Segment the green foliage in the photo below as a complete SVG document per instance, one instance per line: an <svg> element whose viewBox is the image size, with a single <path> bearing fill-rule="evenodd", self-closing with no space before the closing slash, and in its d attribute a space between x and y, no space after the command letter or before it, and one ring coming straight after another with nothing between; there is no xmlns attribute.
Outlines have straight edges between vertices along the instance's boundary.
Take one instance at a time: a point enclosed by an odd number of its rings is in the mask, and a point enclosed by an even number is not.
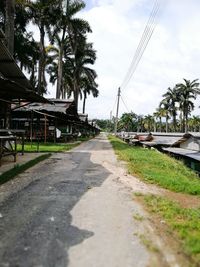
<svg viewBox="0 0 200 267"><path fill-rule="evenodd" d="M22 165L20 165L16 164L16 166L10 170L6 172L1 175L0 176L0 185L12 179L17 175L23 172L29 168L32 167L38 163L46 159L52 155L49 153L47 154L41 155L34 159Z"/></svg>
<svg viewBox="0 0 200 267"><path fill-rule="evenodd" d="M123 113L118 123L118 128L123 129L125 131L137 131L137 115L135 113L131 112L132 113Z"/></svg>
<svg viewBox="0 0 200 267"><path fill-rule="evenodd" d="M99 119L95 120L98 127L103 131L109 132L113 132L114 130L114 123L112 121L104 119Z"/></svg>
<svg viewBox="0 0 200 267"><path fill-rule="evenodd" d="M119 158L127 162L128 162L128 169L130 173L142 179L147 182L156 184L176 192L183 192L189 194L196 195L200 195L200 180L197 175L193 171L188 168L181 162L170 157L155 150L150 150L139 147L131 147L122 141L112 136L109 137L109 138Z"/></svg>
<svg viewBox="0 0 200 267"><path fill-rule="evenodd" d="M40 143L39 146L39 150L38 152L61 152L69 150L75 147L80 144L80 142L76 142L76 143L67 144L51 143ZM37 146L38 148L37 143L33 142L31 146L31 143L26 143L24 147L24 151L27 152L37 152ZM21 145L19 145L18 148L19 151L21 151Z"/></svg>
<svg viewBox="0 0 200 267"><path fill-rule="evenodd" d="M181 241L184 252L189 256L196 262L197 266L200 261L200 207L196 209L188 208L182 208L175 202L169 201L168 199L161 197L152 195L148 195L144 197L144 199L147 206L152 213L159 214L173 231L172 233L178 236Z"/></svg>

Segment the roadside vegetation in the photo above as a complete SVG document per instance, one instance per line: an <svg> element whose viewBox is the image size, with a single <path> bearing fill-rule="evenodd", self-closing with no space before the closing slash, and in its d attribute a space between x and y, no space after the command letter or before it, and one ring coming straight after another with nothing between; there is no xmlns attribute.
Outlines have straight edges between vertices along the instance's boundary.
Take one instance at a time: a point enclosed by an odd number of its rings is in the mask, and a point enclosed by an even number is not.
<svg viewBox="0 0 200 267"><path fill-rule="evenodd" d="M55 152L62 152L70 150L79 145L83 142L86 141L87 141L94 137L92 136L81 136L76 139L76 141L72 141L67 143L63 143L45 142L47 143L41 142L25 142L24 147L24 152L28 153L41 152L41 153L46 152L54 153ZM23 145L19 144L17 146L17 151L20 152L22 151L22 146Z"/></svg>
<svg viewBox="0 0 200 267"><path fill-rule="evenodd" d="M150 150L139 147L131 147L120 139L110 135L109 139L115 151L119 158L127 163L128 171L133 175L148 183L153 183L172 191L185 193L185 198L189 197L187 194L200 196L200 180L195 172L186 167L182 162L170 157L155 150ZM145 207L151 215L151 222L155 222L159 231L170 239L171 237L177 244L177 250L188 258L191 264L190 266L199 266L200 258L200 200L199 203L199 207L182 207L181 203L175 202L175 201L162 196L143 194L139 192L135 192L135 196ZM142 219L137 214L132 217L136 220ZM146 240L141 239L141 242L145 244Z"/></svg>
<svg viewBox="0 0 200 267"><path fill-rule="evenodd" d="M180 192L189 194L194 195L200 195L200 180L195 172L186 167L183 163L170 157L155 150L150 150L139 147L130 147L124 142L113 136L109 136L109 139L116 153L120 159L126 161L129 173L145 181L150 183L154 183L162 187L176 192Z"/></svg>
<svg viewBox="0 0 200 267"><path fill-rule="evenodd" d="M81 143L80 141L76 141L78 142L70 143L40 143L38 147L38 145L37 142L29 143L25 143L24 148L24 152L62 152L67 151L75 147ZM17 149L19 150L17 151L21 151L21 145L18 145Z"/></svg>
<svg viewBox="0 0 200 267"><path fill-rule="evenodd" d="M140 195L139 197L145 205L150 213L155 217L157 222L163 221L169 229L168 233L171 237L172 235L175 240L179 239L181 246L181 250L185 255L189 257L194 264L190 266L199 266L200 258L200 208L184 208L180 207L180 205L175 202L163 197L152 195Z"/></svg>
<svg viewBox="0 0 200 267"><path fill-rule="evenodd" d="M43 155L41 155L34 159L29 161L28 162L21 165L16 164L15 167L5 172L1 175L0 176L0 185L12 179L17 175L32 167L38 163L50 157L51 155L50 153L46 153Z"/></svg>

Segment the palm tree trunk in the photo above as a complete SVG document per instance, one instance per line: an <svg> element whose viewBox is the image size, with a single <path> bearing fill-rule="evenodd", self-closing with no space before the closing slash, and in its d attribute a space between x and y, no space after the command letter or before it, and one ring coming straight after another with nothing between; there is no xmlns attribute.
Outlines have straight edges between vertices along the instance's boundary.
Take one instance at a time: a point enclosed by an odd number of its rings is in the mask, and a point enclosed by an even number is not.
<svg viewBox="0 0 200 267"><path fill-rule="evenodd" d="M188 130L188 126L187 123L188 125L187 120L187 107L184 107L183 114L183 130L185 134Z"/></svg>
<svg viewBox="0 0 200 267"><path fill-rule="evenodd" d="M160 122L160 132L162 132L162 124L161 117L159 118Z"/></svg>
<svg viewBox="0 0 200 267"><path fill-rule="evenodd" d="M43 89L45 81L44 82L45 61L45 55L44 38L45 34L44 27L43 23L41 23L40 30L40 51L41 55L39 60L38 73L38 94L42 95L43 93Z"/></svg>
<svg viewBox="0 0 200 267"><path fill-rule="evenodd" d="M173 113L173 124L174 132L176 132L176 114Z"/></svg>
<svg viewBox="0 0 200 267"><path fill-rule="evenodd" d="M85 107L87 95L88 94L84 91L83 105L83 114L85 114Z"/></svg>
<svg viewBox="0 0 200 267"><path fill-rule="evenodd" d="M166 113L166 134L168 131L168 113Z"/></svg>
<svg viewBox="0 0 200 267"><path fill-rule="evenodd" d="M157 130L156 125L156 121L154 121L154 132L158 131Z"/></svg>
<svg viewBox="0 0 200 267"><path fill-rule="evenodd" d="M78 81L76 75L76 70L74 71L73 88L74 100L77 111L78 113L78 104L79 90Z"/></svg>
<svg viewBox="0 0 200 267"><path fill-rule="evenodd" d="M6 0L6 14L5 31L5 35L6 37L8 50L10 51L11 55L13 55L14 51L14 23L15 5L15 0Z"/></svg>
<svg viewBox="0 0 200 267"><path fill-rule="evenodd" d="M186 112L185 117L185 133L189 132L188 131L188 114Z"/></svg>
<svg viewBox="0 0 200 267"><path fill-rule="evenodd" d="M184 132L184 121L183 116L183 112L181 109L180 114L180 132Z"/></svg>
<svg viewBox="0 0 200 267"><path fill-rule="evenodd" d="M62 42L59 50L58 66L58 72L57 85L56 94L56 98L59 99L61 95L61 87L63 72L63 60L62 62L63 54L63 44Z"/></svg>

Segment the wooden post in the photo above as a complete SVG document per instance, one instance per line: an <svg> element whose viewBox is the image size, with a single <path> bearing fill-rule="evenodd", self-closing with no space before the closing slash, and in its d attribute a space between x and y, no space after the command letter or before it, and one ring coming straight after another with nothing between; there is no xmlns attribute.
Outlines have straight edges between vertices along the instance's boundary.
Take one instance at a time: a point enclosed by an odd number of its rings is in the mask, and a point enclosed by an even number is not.
<svg viewBox="0 0 200 267"><path fill-rule="evenodd" d="M30 131L31 147L32 148L33 132L33 112L31 109L31 118Z"/></svg>
<svg viewBox="0 0 200 267"><path fill-rule="evenodd" d="M44 116L45 120L44 131L44 142L46 145L47 133L47 119L46 115Z"/></svg>

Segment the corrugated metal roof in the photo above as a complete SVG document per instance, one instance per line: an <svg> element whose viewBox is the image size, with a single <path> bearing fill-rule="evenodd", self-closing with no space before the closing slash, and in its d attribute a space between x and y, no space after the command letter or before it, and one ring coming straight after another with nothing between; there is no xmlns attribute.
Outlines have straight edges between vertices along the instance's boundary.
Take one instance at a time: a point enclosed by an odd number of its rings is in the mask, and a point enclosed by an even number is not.
<svg viewBox="0 0 200 267"><path fill-rule="evenodd" d="M21 107L14 110L17 111L27 111L31 110L36 111L40 111L46 113L46 112L55 113L60 113L64 114L77 116L77 114L74 101L70 100L68 102L68 100L50 99L53 104L45 103L40 103L34 102L36 103L31 103L23 107Z"/></svg>
<svg viewBox="0 0 200 267"><path fill-rule="evenodd" d="M48 100L38 95L32 90L27 89L12 81L0 77L0 100L7 101L11 101L20 99L24 99L28 101L34 101L43 102L47 102Z"/></svg>
<svg viewBox="0 0 200 267"><path fill-rule="evenodd" d="M169 147L171 148L163 148L163 150L177 155L180 155L190 158L200 161L200 152L192 150L185 149L179 148L173 148Z"/></svg>
<svg viewBox="0 0 200 267"><path fill-rule="evenodd" d="M33 90L33 89L30 83L26 77L16 63L14 59L6 47L3 41L3 39L4 37L2 32L0 30L0 72L3 76L4 77L13 81L14 81L22 86Z"/></svg>
<svg viewBox="0 0 200 267"><path fill-rule="evenodd" d="M197 138L200 138L200 132L189 132L189 134Z"/></svg>

